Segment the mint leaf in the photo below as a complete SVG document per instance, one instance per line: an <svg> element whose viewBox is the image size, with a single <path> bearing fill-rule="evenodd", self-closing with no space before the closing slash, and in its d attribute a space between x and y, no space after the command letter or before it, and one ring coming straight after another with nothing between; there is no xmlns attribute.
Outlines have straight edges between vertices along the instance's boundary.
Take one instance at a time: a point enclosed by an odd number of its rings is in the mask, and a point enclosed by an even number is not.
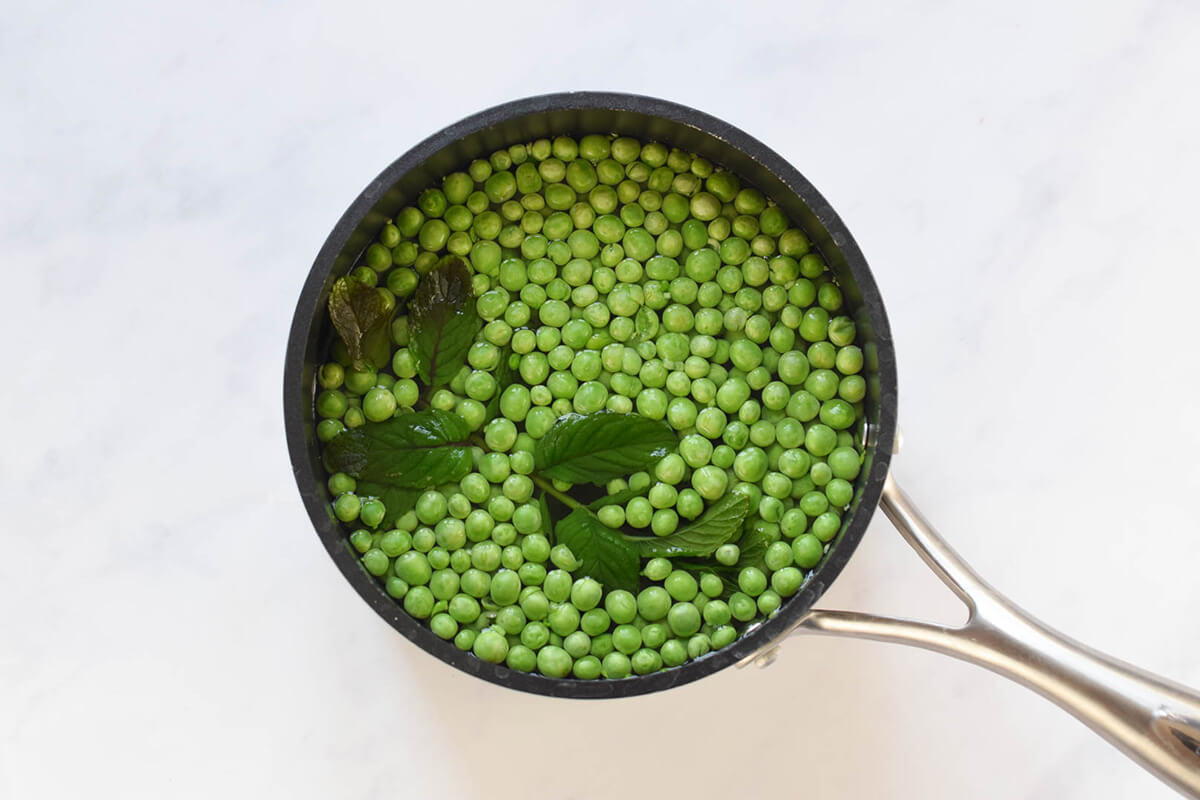
<svg viewBox="0 0 1200 800"><path fill-rule="evenodd" d="M741 590L736 580L742 568L749 566L763 566L763 559L770 542L767 536L760 531L751 530L745 532L740 541L740 554L738 562L732 565L724 565L709 559L676 558L673 562L676 568L687 569L697 573L710 572L716 575L722 580L724 587L723 597Z"/></svg>
<svg viewBox="0 0 1200 800"><path fill-rule="evenodd" d="M471 449L466 440L470 432L469 426L461 417L446 411L432 409L403 415L380 423L369 423L342 432L327 444L323 456L325 467L331 472L344 472L358 479L402 488L421 489L460 479L470 472L472 465Z"/></svg>
<svg viewBox="0 0 1200 800"><path fill-rule="evenodd" d="M390 326L395 310L395 302L389 303L378 290L353 277L343 277L336 281L331 291L328 303L329 315L335 329L345 345L356 369L363 369L369 366L379 370L387 365L391 350Z"/></svg>
<svg viewBox="0 0 1200 800"><path fill-rule="evenodd" d="M760 566L770 542L763 532L753 529L746 532L739 542L740 556L737 566L738 570L750 566Z"/></svg>
<svg viewBox="0 0 1200 800"><path fill-rule="evenodd" d="M735 490L712 505L704 514L688 525L665 537L646 537L626 536L625 539L633 544L641 557L708 556L742 530L743 523L750 510L750 503L747 495Z"/></svg>
<svg viewBox="0 0 1200 800"><path fill-rule="evenodd" d="M544 477L576 483L600 483L648 468L678 442L676 435L667 424L638 415L601 411L586 415L572 414L560 418L537 443L535 449L536 468Z"/></svg>
<svg viewBox="0 0 1200 800"><path fill-rule="evenodd" d="M568 545L573 555L581 562L574 574L591 577L603 584L607 590L624 589L636 593L638 589L640 560L636 548L621 535L601 523L585 509L580 508L573 511L558 523L556 529L556 539L558 543Z"/></svg>
<svg viewBox="0 0 1200 800"><path fill-rule="evenodd" d="M361 497L376 497L384 503L385 509L385 514L379 526L382 530L390 529L399 517L415 507L416 502L422 493L422 489L415 489L405 488L367 481L359 480L357 483L356 494Z"/></svg>
<svg viewBox="0 0 1200 800"><path fill-rule="evenodd" d="M415 358L419 376L426 385L436 389L448 383L466 362L468 351L479 328L479 321L472 293L471 275L465 263L459 258L451 256L444 259L432 270L422 278L409 302L410 349Z"/></svg>

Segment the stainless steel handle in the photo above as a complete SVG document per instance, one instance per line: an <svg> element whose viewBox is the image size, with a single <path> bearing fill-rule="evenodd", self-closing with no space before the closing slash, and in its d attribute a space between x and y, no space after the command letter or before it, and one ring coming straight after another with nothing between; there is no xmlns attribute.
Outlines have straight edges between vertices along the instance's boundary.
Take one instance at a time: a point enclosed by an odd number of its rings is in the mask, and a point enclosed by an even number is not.
<svg viewBox="0 0 1200 800"><path fill-rule="evenodd" d="M1093 650L1047 627L1002 596L976 574L941 537L889 475L883 490L881 504L886 515L931 569L966 605L970 614L964 626L953 627L855 612L813 609L801 620L796 632L842 635L920 646L982 666L1030 688L1064 708L1149 771L1186 796L1200 798L1200 693Z"/></svg>

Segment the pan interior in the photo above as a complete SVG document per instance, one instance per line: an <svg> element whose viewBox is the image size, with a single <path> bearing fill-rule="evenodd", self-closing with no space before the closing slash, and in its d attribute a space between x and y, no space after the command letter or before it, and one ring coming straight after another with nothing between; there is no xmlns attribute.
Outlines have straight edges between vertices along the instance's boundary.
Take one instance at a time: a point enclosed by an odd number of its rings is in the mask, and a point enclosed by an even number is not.
<svg viewBox="0 0 1200 800"><path fill-rule="evenodd" d="M840 218L799 172L763 144L728 124L690 108L651 98L611 93L570 93L529 98L488 109L432 135L388 167L362 192L334 228L313 265L297 306L288 346L284 391L285 421L294 474L313 523L327 550L356 590L400 633L446 662L479 677L519 690L564 697L628 696L660 690L697 679L748 656L792 628L838 574L857 545L878 500L887 470L895 428L896 384L893 347L885 310L866 262ZM842 289L848 311L854 316L865 357L863 374L867 377L865 462L841 531L801 589L771 618L729 646L677 668L619 680L556 679L486 663L444 641L402 611L360 564L330 509L331 498L325 486L314 425L315 370L322 362L334 335L325 310L332 283L348 271L385 222L445 175L508 145L562 135L579 136L589 133L614 133L694 152L725 168L773 199L808 236L827 262Z"/></svg>

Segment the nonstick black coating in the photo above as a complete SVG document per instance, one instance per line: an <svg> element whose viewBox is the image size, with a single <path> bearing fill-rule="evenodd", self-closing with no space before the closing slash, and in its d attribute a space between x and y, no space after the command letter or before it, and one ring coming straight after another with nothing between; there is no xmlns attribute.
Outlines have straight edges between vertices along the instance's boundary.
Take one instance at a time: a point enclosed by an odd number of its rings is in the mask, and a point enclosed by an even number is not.
<svg viewBox="0 0 1200 800"><path fill-rule="evenodd" d="M866 261L840 218L810 183L779 155L739 129L697 110L654 98L616 93L577 92L537 96L502 104L469 117L429 137L392 163L362 191L335 225L316 258L298 299L287 347L284 380L285 429L293 470L302 499L321 541L347 580L381 617L416 645L462 671L512 689L559 697L596 698L631 696L670 688L701 678L741 660L790 630L840 572L861 539L877 503L888 468L895 429L897 399L894 348L884 306ZM406 613L362 566L331 510L331 498L325 485L314 424L315 372L327 354L333 333L325 309L332 282L347 272L384 223L423 190L470 161L512 144L559 135L580 135L597 132L621 134L678 147L722 165L775 200L810 237L835 274L857 326L865 356L864 374L868 378L866 459L843 530L797 594L786 601L777 614L729 646L679 667L618 680L556 679L486 663L444 641Z"/></svg>

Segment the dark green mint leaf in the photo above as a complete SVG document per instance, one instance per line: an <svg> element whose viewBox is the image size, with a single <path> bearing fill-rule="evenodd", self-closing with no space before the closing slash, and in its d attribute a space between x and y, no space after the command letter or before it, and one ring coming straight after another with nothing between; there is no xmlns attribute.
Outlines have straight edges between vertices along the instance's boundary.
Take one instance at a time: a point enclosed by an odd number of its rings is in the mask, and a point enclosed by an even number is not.
<svg viewBox="0 0 1200 800"><path fill-rule="evenodd" d="M479 328L479 321L472 292L471 275L465 263L459 258L451 256L443 259L437 266L422 278L409 302L410 349L415 358L419 376L424 383L434 388L446 385L466 362L468 351Z"/></svg>
<svg viewBox="0 0 1200 800"><path fill-rule="evenodd" d="M344 472L358 479L402 488L421 489L460 479L470 472L472 465L471 449L466 440L470 430L466 422L454 413L435 409L400 416L380 423L369 423L342 432L327 444L323 456L325 466L331 472Z"/></svg>
<svg viewBox="0 0 1200 800"><path fill-rule="evenodd" d="M620 534L604 525L585 509L576 509L557 523L556 538L558 543L567 545L580 564L573 574L591 577L600 582L607 590L624 589L635 593L638 589L640 560L636 548Z"/></svg>
<svg viewBox="0 0 1200 800"><path fill-rule="evenodd" d="M704 514L688 525L665 537L627 536L626 540L634 544L641 557L708 556L742 529L743 523L751 508L748 495L734 490L712 505Z"/></svg>
<svg viewBox="0 0 1200 800"><path fill-rule="evenodd" d="M676 435L667 424L637 415L601 411L586 415L572 414L560 418L544 437L538 441L534 451L537 470L546 477L576 483L600 483L648 468L678 442Z"/></svg>
<svg viewBox="0 0 1200 800"><path fill-rule="evenodd" d="M331 291L328 306L331 321L346 347L355 368L362 369L369 366L377 369L386 368L390 354L390 324L395 311L395 304L388 302L378 290L353 277L343 277L336 281Z"/></svg>
<svg viewBox="0 0 1200 800"><path fill-rule="evenodd" d="M415 507L416 502L422 493L422 489L414 489L398 487L380 483L359 480L357 484L356 494L361 497L376 497L384 503L385 509L385 514L379 527L383 530L387 530L394 526L395 521L402 515Z"/></svg>
<svg viewBox="0 0 1200 800"><path fill-rule="evenodd" d="M737 566L738 570L750 566L762 566L762 562L770 542L765 533L752 529L744 533L739 542L740 556Z"/></svg>

